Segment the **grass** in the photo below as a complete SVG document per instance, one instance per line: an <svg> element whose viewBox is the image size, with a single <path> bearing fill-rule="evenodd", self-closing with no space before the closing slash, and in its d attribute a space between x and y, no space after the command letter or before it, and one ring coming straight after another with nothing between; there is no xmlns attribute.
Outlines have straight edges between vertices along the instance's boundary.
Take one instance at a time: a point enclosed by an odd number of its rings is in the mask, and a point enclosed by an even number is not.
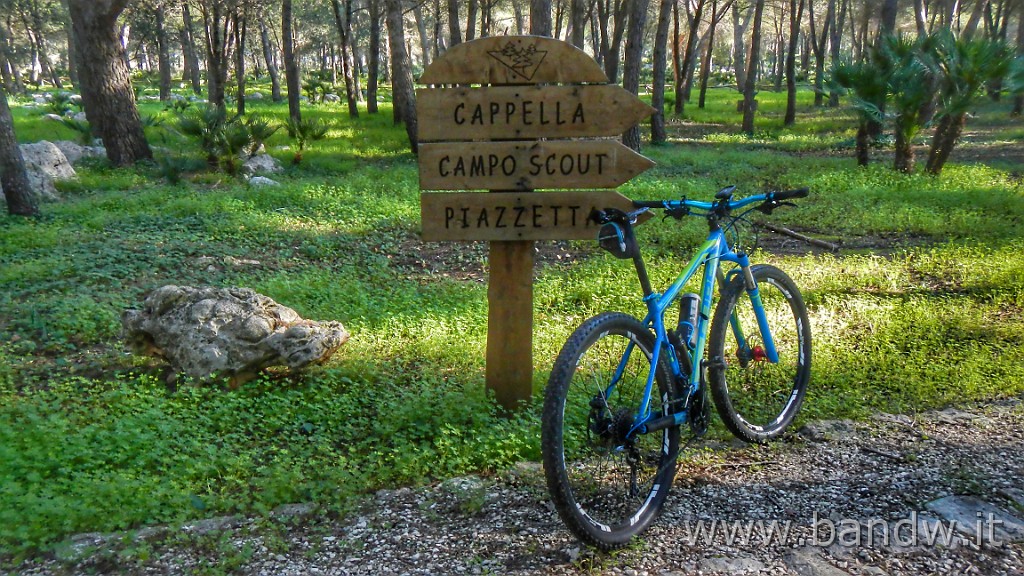
<svg viewBox="0 0 1024 576"><path fill-rule="evenodd" d="M349 119L342 105L307 106L303 112L331 125L328 139L310 144L299 167L291 164L294 146L282 129L267 142L267 149L287 167L279 187L255 189L225 175L208 173L193 145L167 128L173 123L159 104L143 103L142 113L167 117L163 126L147 128L158 162L127 169L110 169L102 161L80 166L78 180L61 184L62 202L44 205L41 219L0 218L0 459L0 555L9 561L47 550L71 533L128 529L226 513L261 514L284 502L309 501L341 514L354 496L380 488L434 481L463 473L500 471L520 459L539 459L539 422L535 406L512 418L501 417L483 390L487 308L481 251L475 246L426 245L420 242L416 166L385 104L380 115ZM815 339L812 385L800 419L863 417L874 411L909 412L1024 393L1024 227L1023 165L1012 157L950 164L940 178L898 174L881 164L857 169L851 155L852 113L811 108L811 93L802 91L797 126L782 128L783 95L762 91L756 137L739 136L734 91L715 89L705 111L689 103L686 117L671 122L669 145L644 150L658 166L621 188L633 198L706 198L723 185L739 184L740 194L809 185L813 194L795 209L776 211L773 222L858 247L835 256L769 249L754 256L789 271L805 294ZM329 364L292 377L270 374L229 393L216 385L165 387L158 362L128 354L119 336L121 310L139 305L146 292L167 283L251 287L313 319L343 321L354 337ZM584 243L572 243L570 261L540 266L535 280L534 383L538 399L551 363L572 328L599 310L642 312L632 268ZM701 221L654 221L638 229L655 285L666 285L707 231ZM978 132L963 148L976 158L990 143L1021 142L1021 120L1007 120L1005 105L989 105L978 113ZM15 125L21 141L74 137L73 133L15 102ZM247 107L279 123L287 116L286 107L262 101ZM239 268L224 263L227 257L259 261ZM168 168L181 171L175 185L165 178Z"/></svg>

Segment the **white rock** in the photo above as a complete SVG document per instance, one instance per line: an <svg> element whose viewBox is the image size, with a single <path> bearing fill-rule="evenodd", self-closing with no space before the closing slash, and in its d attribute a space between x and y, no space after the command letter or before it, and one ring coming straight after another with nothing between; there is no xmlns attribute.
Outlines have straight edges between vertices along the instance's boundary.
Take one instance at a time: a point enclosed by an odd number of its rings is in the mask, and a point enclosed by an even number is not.
<svg viewBox="0 0 1024 576"><path fill-rule="evenodd" d="M283 172L284 168L275 158L267 154L258 154L245 161L241 169L242 173L246 175L261 174L274 174Z"/></svg>
<svg viewBox="0 0 1024 576"><path fill-rule="evenodd" d="M43 199L48 200L57 200L58 196L54 184L54 180L68 179L75 178L76 174L73 168L59 148L49 141L42 141L36 143L19 145L23 158L31 189Z"/></svg>
<svg viewBox="0 0 1024 576"><path fill-rule="evenodd" d="M272 179L260 176L255 176L249 179L249 184L256 187L271 186L279 186L280 183Z"/></svg>

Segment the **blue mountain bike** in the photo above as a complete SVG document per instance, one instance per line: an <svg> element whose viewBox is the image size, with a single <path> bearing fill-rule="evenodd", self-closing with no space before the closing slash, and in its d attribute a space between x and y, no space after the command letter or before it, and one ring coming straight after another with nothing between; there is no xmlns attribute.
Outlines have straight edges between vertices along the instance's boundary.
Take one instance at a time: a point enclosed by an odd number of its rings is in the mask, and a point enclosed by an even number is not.
<svg viewBox="0 0 1024 576"><path fill-rule="evenodd" d="M766 214L794 199L808 196L807 189L760 194L733 201L734 186L719 191L711 203L690 200L635 202L635 212L607 209L590 214L600 227L599 244L618 258L633 260L648 311L643 321L624 313L606 312L590 318L572 333L557 357L546 388L542 430L542 450L547 484L559 516L581 540L606 551L623 546L655 520L674 480L682 426L688 426L695 438L705 434L709 419L708 387L722 421L733 434L748 442L764 442L780 436L798 412L808 386L811 356L811 336L804 302L794 282L782 271L769 265L751 265L747 254L735 245L739 226L753 209ZM710 234L678 278L662 294L653 291L633 230L639 216L657 209L678 220L688 215L705 217ZM699 293L681 293L698 271L703 272ZM667 326L664 315L678 306L679 318ZM711 317L716 284L720 290L717 304Z"/></svg>

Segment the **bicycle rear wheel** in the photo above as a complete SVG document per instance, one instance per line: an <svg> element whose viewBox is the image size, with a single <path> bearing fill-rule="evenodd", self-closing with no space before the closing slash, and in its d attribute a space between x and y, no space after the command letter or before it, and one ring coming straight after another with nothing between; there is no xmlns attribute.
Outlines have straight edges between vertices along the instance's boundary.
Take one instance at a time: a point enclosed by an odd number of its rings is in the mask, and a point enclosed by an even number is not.
<svg viewBox="0 0 1024 576"><path fill-rule="evenodd" d="M750 298L745 290L742 276L738 276L725 286L715 312L708 341L709 380L717 411L728 429L741 440L754 443L766 442L781 435L797 414L804 398L810 376L811 338L806 309L799 291L792 280L782 270L766 265L751 266L779 358L778 363L772 363L766 358L761 335Z"/></svg>
<svg viewBox="0 0 1024 576"><path fill-rule="evenodd" d="M656 518L671 486L678 452L679 428L674 426L652 434L629 434L640 407L651 365L655 337L641 322L626 314L606 313L590 319L577 329L563 347L555 363L546 389L542 431L542 451L547 484L554 504L561 518L575 535L588 544L606 550L624 546ZM656 374L656 388L651 391L650 408L652 412L667 413L677 400L669 368L660 361Z"/></svg>

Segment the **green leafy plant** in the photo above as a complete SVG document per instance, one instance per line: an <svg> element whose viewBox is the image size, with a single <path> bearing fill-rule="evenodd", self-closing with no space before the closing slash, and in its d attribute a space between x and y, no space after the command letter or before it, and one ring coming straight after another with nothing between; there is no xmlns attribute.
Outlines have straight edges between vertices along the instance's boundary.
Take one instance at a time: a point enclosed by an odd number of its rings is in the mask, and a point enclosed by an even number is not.
<svg viewBox="0 0 1024 576"><path fill-rule="evenodd" d="M251 155L277 130L267 120L255 116L244 119L237 115L229 117L225 109L214 106L207 106L203 108L193 108L178 117L177 128L179 132L198 141L200 147L206 155L207 162L211 168L222 169L233 176L238 171L240 154Z"/></svg>
<svg viewBox="0 0 1024 576"><path fill-rule="evenodd" d="M858 63L841 62L832 67L830 85L837 90L851 95L853 104L859 113L859 122L856 139L856 154L858 165L865 166L869 163L869 150L873 125L879 123L883 115L882 110L884 106L887 86L885 70L877 61L867 60Z"/></svg>
<svg viewBox="0 0 1024 576"><path fill-rule="evenodd" d="M307 145L311 142L323 139L329 131L329 127L325 122L318 118L311 118L307 117L297 121L293 119L289 119L286 124L286 129L290 137L295 140L298 149L293 158L293 163L297 165L302 163L303 153Z"/></svg>
<svg viewBox="0 0 1024 576"><path fill-rule="evenodd" d="M1016 80L1022 73L1018 70L1024 66L1024 57L1014 57L1013 49L1004 42L990 39L960 39L947 32L939 32L934 39L934 51L939 80L939 97L941 108L937 115L938 122L929 152L926 170L933 175L939 174L963 131L968 113L972 105L982 93L982 88L992 80L1011 77L1011 89L1019 92L1023 87L1018 87Z"/></svg>
<svg viewBox="0 0 1024 576"><path fill-rule="evenodd" d="M50 94L50 98L46 105L46 109L50 112L57 115L62 116L66 115L73 107L72 96L71 92L61 91Z"/></svg>
<svg viewBox="0 0 1024 576"><path fill-rule="evenodd" d="M83 120L67 117L61 117L62 124L76 133L76 139L79 144L88 146L93 144L95 136L93 133L91 124L87 120Z"/></svg>

